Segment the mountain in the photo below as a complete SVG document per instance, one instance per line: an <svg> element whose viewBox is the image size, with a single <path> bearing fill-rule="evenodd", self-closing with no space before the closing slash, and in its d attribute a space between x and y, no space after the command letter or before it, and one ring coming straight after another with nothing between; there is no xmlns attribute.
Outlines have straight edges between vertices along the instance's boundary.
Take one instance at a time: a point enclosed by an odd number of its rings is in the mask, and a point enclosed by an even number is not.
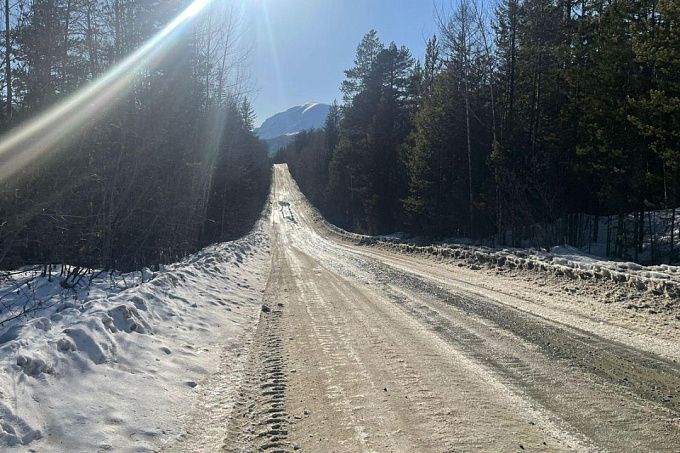
<svg viewBox="0 0 680 453"><path fill-rule="evenodd" d="M264 121L260 128L255 131L258 137L268 143L270 154L273 154L291 142L298 133L305 130L316 129L323 127L331 106L321 103L311 102L304 105L293 107L283 112L277 114Z"/></svg>

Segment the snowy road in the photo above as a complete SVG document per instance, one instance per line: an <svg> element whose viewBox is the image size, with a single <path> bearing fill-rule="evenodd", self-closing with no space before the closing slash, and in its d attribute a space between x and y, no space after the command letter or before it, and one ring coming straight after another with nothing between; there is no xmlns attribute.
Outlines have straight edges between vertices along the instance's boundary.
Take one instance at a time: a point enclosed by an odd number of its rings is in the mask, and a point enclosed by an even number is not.
<svg viewBox="0 0 680 453"><path fill-rule="evenodd" d="M327 231L315 219L315 214L298 189L285 166L276 166L272 201L273 261L261 318L253 343L239 400L229 422L225 451L271 450L324 452L355 451L677 451L680 447L680 371L676 326L666 326L666 334L654 333L649 318L632 323L624 313L589 300L587 296L561 298L529 281L512 281L481 272L375 248L358 246Z"/></svg>

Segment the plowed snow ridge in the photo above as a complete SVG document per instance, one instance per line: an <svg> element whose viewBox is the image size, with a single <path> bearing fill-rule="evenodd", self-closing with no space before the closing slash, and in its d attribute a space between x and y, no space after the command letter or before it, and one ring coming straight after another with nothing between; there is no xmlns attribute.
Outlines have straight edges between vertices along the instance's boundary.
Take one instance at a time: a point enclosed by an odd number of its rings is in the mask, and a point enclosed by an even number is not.
<svg viewBox="0 0 680 453"><path fill-rule="evenodd" d="M149 451L183 436L191 424L193 413L200 412L202 417L225 418L233 403L233 394L237 388L245 350L259 319L261 300L270 265L268 224L260 222L251 234L239 240L209 247L179 263L167 266L157 273L145 270L142 284L140 273L116 277L116 283L106 278L96 279L90 287L79 292L60 289L57 279L38 278L17 288L17 283L25 282L29 273L13 275L13 281L0 289L5 304L21 303L29 287L51 308L35 312L36 319L18 319L0 328L0 449L73 452L118 451ZM216 425L203 430L204 437L214 436L212 444L218 444L224 435ZM133 287L122 290L123 280Z"/></svg>

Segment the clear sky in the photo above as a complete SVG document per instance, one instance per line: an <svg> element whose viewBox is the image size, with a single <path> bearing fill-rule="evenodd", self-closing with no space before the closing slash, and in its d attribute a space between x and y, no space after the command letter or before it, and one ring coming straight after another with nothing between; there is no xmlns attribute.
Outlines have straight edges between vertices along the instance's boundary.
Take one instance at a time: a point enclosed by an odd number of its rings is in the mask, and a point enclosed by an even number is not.
<svg viewBox="0 0 680 453"><path fill-rule="evenodd" d="M344 77L343 71L352 65L356 48L364 34L373 28L377 30L382 40L387 43L391 41L409 47L416 58L423 57L426 40L436 31L433 0L247 0L243 20L244 38L252 43L253 48L250 57L250 70L255 90L252 96L259 123L271 115L308 101L329 103L336 99L340 100L339 86Z"/></svg>

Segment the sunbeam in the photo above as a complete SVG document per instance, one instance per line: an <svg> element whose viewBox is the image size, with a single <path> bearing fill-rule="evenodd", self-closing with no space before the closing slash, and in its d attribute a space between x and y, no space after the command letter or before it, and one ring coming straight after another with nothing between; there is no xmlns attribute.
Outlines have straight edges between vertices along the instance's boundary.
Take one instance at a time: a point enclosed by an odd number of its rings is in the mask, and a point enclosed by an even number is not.
<svg viewBox="0 0 680 453"><path fill-rule="evenodd" d="M273 68L276 79L277 87L279 91L279 96L284 96L283 78L282 75L279 53L276 44L276 40L273 33L271 20L267 5L265 1L262 1L261 4L263 21L264 20L266 36L271 54Z"/></svg>
<svg viewBox="0 0 680 453"><path fill-rule="evenodd" d="M139 70L154 67L162 58L180 29L200 13L213 0L196 0L163 29L132 54L118 64L101 77L33 119L18 126L6 134L0 141L0 182L11 176L31 162L55 149L57 144L69 136L88 121L104 113L109 103L116 97L128 92Z"/></svg>

